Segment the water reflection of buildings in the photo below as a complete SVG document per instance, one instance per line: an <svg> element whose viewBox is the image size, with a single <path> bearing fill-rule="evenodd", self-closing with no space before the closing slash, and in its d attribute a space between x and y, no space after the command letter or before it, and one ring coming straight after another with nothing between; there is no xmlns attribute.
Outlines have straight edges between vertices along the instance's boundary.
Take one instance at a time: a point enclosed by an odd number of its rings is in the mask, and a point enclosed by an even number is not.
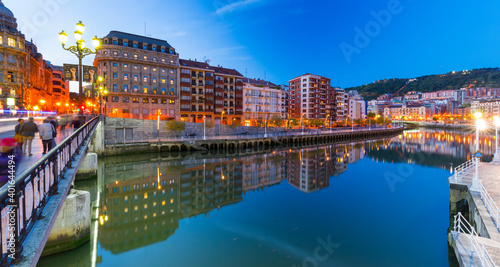
<svg viewBox="0 0 500 267"><path fill-rule="evenodd" d="M331 146L320 148L306 149L302 149L291 154L292 159L289 165L289 183L301 191L308 193L314 192L325 188L329 186L329 181L332 176L341 174L347 170L348 163L354 163L364 157L364 147L360 144L353 145L352 144L341 146Z"/></svg>
<svg viewBox="0 0 500 267"><path fill-rule="evenodd" d="M471 156L476 150L475 134L469 132L451 131L421 130L408 131L395 138L386 140L382 142L373 142L367 146L368 155L377 161L400 162L414 163L448 169L470 159ZM485 156L483 160L489 161L494 150L495 137L485 133L481 133L479 141L480 149ZM411 162L419 159L418 158L424 154L426 161L420 162ZM420 153L419 157L415 156L414 153Z"/></svg>
<svg viewBox="0 0 500 267"><path fill-rule="evenodd" d="M116 254L165 240L175 233L181 219L208 213L212 210L241 201L243 192L277 184L287 178L287 161L283 154L271 154L264 157L249 156L231 160L224 159L188 160L161 163L155 162L132 162L125 164L104 163L100 168L105 180L101 198L100 213L102 218L98 238L102 247Z"/></svg>

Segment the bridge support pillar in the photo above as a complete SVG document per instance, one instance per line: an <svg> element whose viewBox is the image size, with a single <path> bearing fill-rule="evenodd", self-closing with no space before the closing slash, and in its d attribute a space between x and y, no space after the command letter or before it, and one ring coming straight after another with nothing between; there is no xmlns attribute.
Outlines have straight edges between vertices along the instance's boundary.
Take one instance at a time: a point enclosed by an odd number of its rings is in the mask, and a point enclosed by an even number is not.
<svg viewBox="0 0 500 267"><path fill-rule="evenodd" d="M86 191L78 191L72 189L66 198L56 220L42 253L42 256L44 256L76 248L89 240L90 236L90 215L90 193Z"/></svg>
<svg viewBox="0 0 500 267"><path fill-rule="evenodd" d="M97 177L98 161L98 157L96 153L87 153L84 157L80 165L75 178L77 180L83 180L87 179L96 178Z"/></svg>

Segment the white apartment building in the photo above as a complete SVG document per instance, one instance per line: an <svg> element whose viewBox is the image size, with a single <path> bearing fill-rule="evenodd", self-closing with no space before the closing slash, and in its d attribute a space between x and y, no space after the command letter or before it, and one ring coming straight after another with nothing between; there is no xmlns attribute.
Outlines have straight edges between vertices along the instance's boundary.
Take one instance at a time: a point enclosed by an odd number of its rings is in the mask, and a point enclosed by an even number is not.
<svg viewBox="0 0 500 267"><path fill-rule="evenodd" d="M245 126L256 126L258 122L263 123L267 120L271 119L275 114L283 118L283 107L282 103L284 99L285 92L281 87L269 82L259 79L253 79L245 78L243 85L243 93L244 97L243 106L243 113L244 111L243 120Z"/></svg>

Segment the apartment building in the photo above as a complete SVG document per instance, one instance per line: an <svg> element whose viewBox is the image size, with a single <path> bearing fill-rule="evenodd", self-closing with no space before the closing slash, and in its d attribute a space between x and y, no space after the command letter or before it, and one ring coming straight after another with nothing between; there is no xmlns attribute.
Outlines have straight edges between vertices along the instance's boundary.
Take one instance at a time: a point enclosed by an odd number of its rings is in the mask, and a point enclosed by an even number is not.
<svg viewBox="0 0 500 267"><path fill-rule="evenodd" d="M69 106L69 87L66 82L64 74L63 66L54 66L52 74L52 88L53 100L55 103L55 107L58 112L63 112L68 110Z"/></svg>
<svg viewBox="0 0 500 267"><path fill-rule="evenodd" d="M178 82L179 56L168 41L116 31L112 31L103 38L103 42L95 57L94 65L98 67L98 74L104 78L103 87L108 91L108 95L103 98L106 104L102 106L103 112L112 117L143 119L155 119L160 111L163 119L180 119L178 96L179 98Z"/></svg>
<svg viewBox="0 0 500 267"><path fill-rule="evenodd" d="M215 81L214 97L215 101L214 106L214 116L218 116L214 120L216 124L234 124L241 125L242 121L243 113L243 75L234 69L229 69L218 66L219 67L211 67L214 71Z"/></svg>
<svg viewBox="0 0 500 267"><path fill-rule="evenodd" d="M205 120L217 124L221 124L221 118L224 124L241 123L243 106L243 77L237 70L211 66L206 62L180 59L179 63L180 73L180 112L182 121L195 122L201 123Z"/></svg>
<svg viewBox="0 0 500 267"><path fill-rule="evenodd" d="M180 75L180 79L181 83L180 88L180 114L182 121L202 123L205 121L208 122L212 122L214 115L214 76L215 70L212 69L208 63L189 60L179 59Z"/></svg>
<svg viewBox="0 0 500 267"><path fill-rule="evenodd" d="M473 115L476 111L481 111L483 114L483 118L492 118L496 116L500 116L500 100L490 100L486 101L473 101L471 104L471 111Z"/></svg>
<svg viewBox="0 0 500 267"><path fill-rule="evenodd" d="M335 91L333 87L331 87L329 78L324 77L312 74L304 74L289 81L289 108L288 113L290 118L295 118L299 119L303 117L307 119L326 119L328 115L334 118L336 117L335 102Z"/></svg>
<svg viewBox="0 0 500 267"><path fill-rule="evenodd" d="M345 90L339 88L335 88L335 105L334 103L335 109L335 113L334 111L335 117L335 121L341 121L346 119L348 115L348 101L349 97L347 92L345 92Z"/></svg>
<svg viewBox="0 0 500 267"><path fill-rule="evenodd" d="M244 122L245 126L256 126L260 124L264 124L266 120L270 119L274 116L282 117L282 111L283 113L282 104L283 98L285 91L280 87L270 82L259 79L255 79L245 78L243 83L244 103Z"/></svg>

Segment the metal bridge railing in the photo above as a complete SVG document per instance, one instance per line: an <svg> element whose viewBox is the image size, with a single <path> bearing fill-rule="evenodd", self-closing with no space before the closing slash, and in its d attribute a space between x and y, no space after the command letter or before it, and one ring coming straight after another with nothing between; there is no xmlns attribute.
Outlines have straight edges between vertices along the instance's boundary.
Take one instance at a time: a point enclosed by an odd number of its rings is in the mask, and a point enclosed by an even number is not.
<svg viewBox="0 0 500 267"><path fill-rule="evenodd" d="M467 172L471 170L475 167L476 161L475 157L470 160L465 162L458 166L454 168L454 175L450 177L450 181L454 182L458 182L458 183L462 182L462 178L466 176Z"/></svg>
<svg viewBox="0 0 500 267"><path fill-rule="evenodd" d="M481 266L486 267L492 267L496 266L488 252L486 248L479 238L479 236L475 230L460 213L454 216L454 231L460 233L464 233L467 238L469 239L470 243L470 249L467 253L471 260L476 253L481 262Z"/></svg>
<svg viewBox="0 0 500 267"><path fill-rule="evenodd" d="M500 219L500 211L498 207L480 180L479 182L479 191L481 199L485 205L490 215L494 222L497 229L500 229L499 221Z"/></svg>
<svg viewBox="0 0 500 267"><path fill-rule="evenodd" d="M40 217L45 206L52 195L57 192L59 182L64 176L71 164L75 156L88 138L99 122L99 118L95 117L74 132L61 143L54 148L27 170L16 177L9 177L10 180L0 190L0 210L1 214L0 227L0 249L2 256L0 263L1 266L11 265L13 258L18 259L23 249L23 244L36 222Z"/></svg>

